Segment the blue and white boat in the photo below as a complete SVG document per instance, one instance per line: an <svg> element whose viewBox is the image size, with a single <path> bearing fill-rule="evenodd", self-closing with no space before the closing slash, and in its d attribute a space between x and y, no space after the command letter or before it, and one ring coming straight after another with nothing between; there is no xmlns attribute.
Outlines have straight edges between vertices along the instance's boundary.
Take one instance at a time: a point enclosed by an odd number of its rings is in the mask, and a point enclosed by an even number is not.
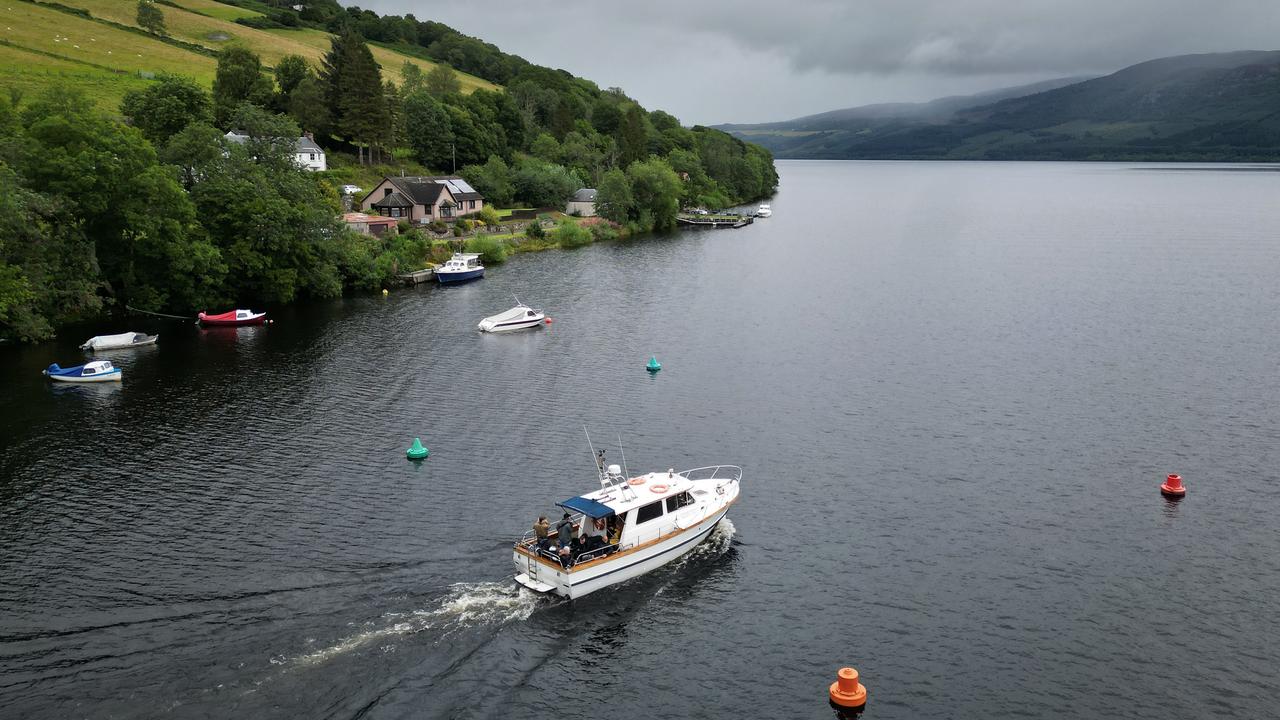
<svg viewBox="0 0 1280 720"><path fill-rule="evenodd" d="M52 364L42 372L52 381L79 383L118 381L122 380L122 370L113 366L110 361L96 360L85 364L66 368L62 368L56 363Z"/></svg>
<svg viewBox="0 0 1280 720"><path fill-rule="evenodd" d="M480 255L473 253L455 253L451 259L435 269L435 276L440 283L444 284L461 282L476 279L483 277L485 268L480 262Z"/></svg>

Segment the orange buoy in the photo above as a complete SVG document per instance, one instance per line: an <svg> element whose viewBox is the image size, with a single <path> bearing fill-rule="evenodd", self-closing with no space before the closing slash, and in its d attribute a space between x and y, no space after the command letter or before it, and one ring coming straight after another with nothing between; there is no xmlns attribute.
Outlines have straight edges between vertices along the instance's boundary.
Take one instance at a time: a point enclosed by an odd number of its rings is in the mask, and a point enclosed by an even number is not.
<svg viewBox="0 0 1280 720"><path fill-rule="evenodd" d="M851 667L839 668L837 681L831 684L829 688L830 702L839 709L859 709L865 705L867 697L867 688L859 683L859 672Z"/></svg>
<svg viewBox="0 0 1280 720"><path fill-rule="evenodd" d="M1165 482L1161 485L1160 490L1163 495L1170 498L1181 498L1185 496L1186 490L1179 475L1175 474L1169 474Z"/></svg>

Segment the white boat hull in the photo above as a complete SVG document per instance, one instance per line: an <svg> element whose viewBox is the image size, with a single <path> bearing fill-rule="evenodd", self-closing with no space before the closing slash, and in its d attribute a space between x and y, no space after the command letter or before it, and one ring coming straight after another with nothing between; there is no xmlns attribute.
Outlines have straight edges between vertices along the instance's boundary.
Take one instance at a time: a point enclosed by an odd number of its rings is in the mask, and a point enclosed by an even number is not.
<svg viewBox="0 0 1280 720"><path fill-rule="evenodd" d="M122 372L118 370L114 372L91 376L71 376L47 375L50 380L58 382L77 383L90 383L120 381L122 380Z"/></svg>
<svg viewBox="0 0 1280 720"><path fill-rule="evenodd" d="M509 332L531 328L541 325L545 317L543 312L523 305L519 305L510 310L483 319L477 326L480 331L491 333Z"/></svg>

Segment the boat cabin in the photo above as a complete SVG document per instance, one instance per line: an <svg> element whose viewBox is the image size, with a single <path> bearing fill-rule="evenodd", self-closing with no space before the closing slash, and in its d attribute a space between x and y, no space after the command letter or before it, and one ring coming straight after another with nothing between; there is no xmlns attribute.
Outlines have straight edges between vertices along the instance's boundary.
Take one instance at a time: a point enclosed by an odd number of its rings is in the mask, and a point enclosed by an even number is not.
<svg viewBox="0 0 1280 720"><path fill-rule="evenodd" d="M480 255L472 253L455 253L451 259L447 261L441 266L440 270L457 272L480 269L482 266L479 260Z"/></svg>
<svg viewBox="0 0 1280 720"><path fill-rule="evenodd" d="M110 373L114 369L110 361L93 361L84 365L80 374L82 377L86 377Z"/></svg>
<svg viewBox="0 0 1280 720"><path fill-rule="evenodd" d="M543 559L567 568L580 567L587 563L604 560L615 553L625 553L687 529L702 519L704 511L697 507L701 495L707 495L710 491L696 488L689 479L673 471L626 478L618 465L611 465L601 470L602 489L555 503L567 513L572 524L571 543L567 553L560 547L558 529L560 520L553 519L548 542L540 546L531 532L516 546Z"/></svg>

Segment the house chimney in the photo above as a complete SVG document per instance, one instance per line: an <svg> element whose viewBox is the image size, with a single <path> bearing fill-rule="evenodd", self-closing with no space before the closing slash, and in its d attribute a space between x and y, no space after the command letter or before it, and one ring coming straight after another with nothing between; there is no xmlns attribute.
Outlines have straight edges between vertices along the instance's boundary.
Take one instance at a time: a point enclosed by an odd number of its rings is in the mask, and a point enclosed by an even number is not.
<svg viewBox="0 0 1280 720"><path fill-rule="evenodd" d="M314 142L314 136L313 132L309 131L305 131L304 134L305 137L313 142Z"/></svg>

